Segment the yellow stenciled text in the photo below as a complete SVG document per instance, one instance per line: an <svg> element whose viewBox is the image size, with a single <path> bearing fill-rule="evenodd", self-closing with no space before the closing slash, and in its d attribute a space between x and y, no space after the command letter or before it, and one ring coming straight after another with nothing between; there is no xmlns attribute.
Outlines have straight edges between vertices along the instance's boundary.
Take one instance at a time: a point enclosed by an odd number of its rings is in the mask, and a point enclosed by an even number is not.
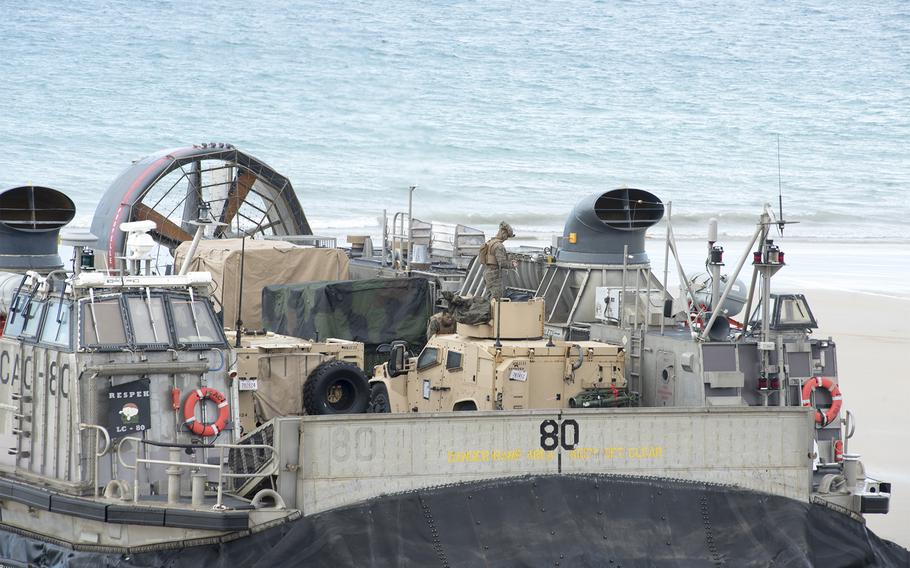
<svg viewBox="0 0 910 568"><path fill-rule="evenodd" d="M660 459L664 457L664 448L660 446L615 446L611 447L577 447L573 449L561 451L565 459L587 461L606 460L639 460ZM543 460L556 460L557 451L535 448L528 450L519 449L499 450L479 450L447 451L447 463L465 463L508 462L522 460L538 461Z"/></svg>
<svg viewBox="0 0 910 568"><path fill-rule="evenodd" d="M510 450L484 450L448 451L448 463L477 462L491 462L512 461L521 459L523 452L519 449L514 449Z"/></svg>
<svg viewBox="0 0 910 568"><path fill-rule="evenodd" d="M584 447L579 447L567 452L567 456L571 459L587 460L598 457L601 450L600 448Z"/></svg>

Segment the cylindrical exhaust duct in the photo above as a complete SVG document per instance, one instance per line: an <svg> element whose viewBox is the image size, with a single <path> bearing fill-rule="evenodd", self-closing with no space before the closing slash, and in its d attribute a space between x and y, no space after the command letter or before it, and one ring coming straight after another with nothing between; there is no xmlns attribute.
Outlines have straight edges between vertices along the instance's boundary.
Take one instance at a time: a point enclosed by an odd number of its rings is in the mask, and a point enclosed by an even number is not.
<svg viewBox="0 0 910 568"><path fill-rule="evenodd" d="M631 188L622 188L588 196L576 205L566 222L561 246L557 253L557 261L593 264L622 264L624 247L628 246L628 264L648 263L644 247L645 232L662 218L665 207L659 198L647 191Z"/></svg>
<svg viewBox="0 0 910 568"><path fill-rule="evenodd" d="M39 186L19 186L0 191L0 271L22 272L32 270L45 273L62 267L62 262L58 254L58 234L60 229L71 221L75 214L75 205L66 195L55 189Z"/></svg>
<svg viewBox="0 0 910 568"><path fill-rule="evenodd" d="M24 277L21 273L0 272L0 316L7 316L11 307L12 301Z"/></svg>

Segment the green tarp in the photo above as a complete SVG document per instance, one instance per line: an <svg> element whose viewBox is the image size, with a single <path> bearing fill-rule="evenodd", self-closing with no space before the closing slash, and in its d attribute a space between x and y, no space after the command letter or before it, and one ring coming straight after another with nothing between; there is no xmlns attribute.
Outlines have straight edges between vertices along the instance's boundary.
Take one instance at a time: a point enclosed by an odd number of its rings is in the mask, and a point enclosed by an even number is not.
<svg viewBox="0 0 910 568"><path fill-rule="evenodd" d="M322 340L330 337L364 342L365 356L369 363L377 362L373 356L378 345L400 339L407 341L412 348L422 346L425 341L425 334L432 307L429 282L421 278L404 278L388 279L373 279L266 286L262 293L262 324L268 331L307 339Z"/></svg>

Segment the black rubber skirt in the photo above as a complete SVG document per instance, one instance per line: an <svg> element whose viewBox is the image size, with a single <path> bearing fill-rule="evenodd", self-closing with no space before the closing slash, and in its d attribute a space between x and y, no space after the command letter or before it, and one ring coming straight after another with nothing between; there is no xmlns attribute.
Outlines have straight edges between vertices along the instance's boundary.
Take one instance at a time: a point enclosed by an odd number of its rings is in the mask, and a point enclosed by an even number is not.
<svg viewBox="0 0 910 568"><path fill-rule="evenodd" d="M875 536L862 523L827 507L723 486L645 478L561 475L503 479L439 487L389 496L303 518L260 533L219 544L136 554L104 554L70 549L8 532L0 533L0 555L9 565L70 566L277 567L281 566L350 567L708 567L850 567L867 566L910 567L910 552Z"/></svg>

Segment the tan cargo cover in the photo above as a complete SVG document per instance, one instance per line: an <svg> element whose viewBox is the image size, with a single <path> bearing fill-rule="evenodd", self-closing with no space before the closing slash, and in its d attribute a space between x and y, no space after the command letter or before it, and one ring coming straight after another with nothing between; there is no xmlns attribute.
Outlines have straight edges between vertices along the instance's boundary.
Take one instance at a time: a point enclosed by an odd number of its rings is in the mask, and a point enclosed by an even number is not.
<svg viewBox="0 0 910 568"><path fill-rule="evenodd" d="M245 249L242 318L245 327L249 329L261 329L261 297L263 288L270 285L320 281L345 280L349 278L348 257L342 250L302 247L281 241L247 239ZM211 273L216 286L214 297L216 303L223 306L225 327L233 328L236 321L238 300L241 248L241 239L213 239L200 241L189 271L206 271ZM191 243L185 242L179 246L176 252L175 266L180 266Z"/></svg>

